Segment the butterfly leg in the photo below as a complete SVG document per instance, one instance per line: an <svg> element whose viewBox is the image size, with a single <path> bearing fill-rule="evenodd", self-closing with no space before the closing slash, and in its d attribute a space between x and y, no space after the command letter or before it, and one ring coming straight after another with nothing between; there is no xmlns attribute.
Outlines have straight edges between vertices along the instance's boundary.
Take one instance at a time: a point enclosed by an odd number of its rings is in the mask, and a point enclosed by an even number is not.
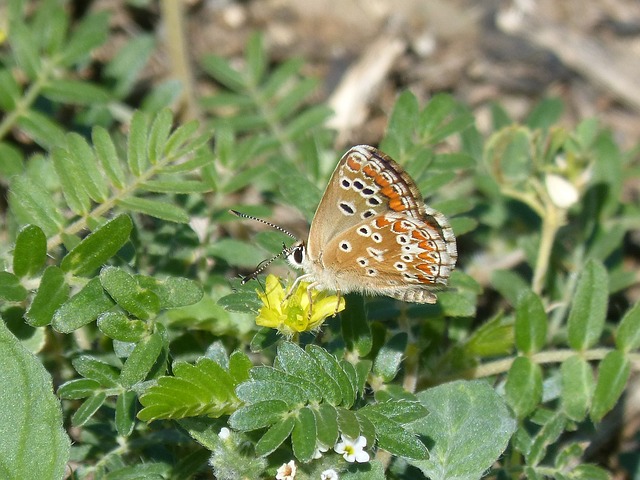
<svg viewBox="0 0 640 480"><path fill-rule="evenodd" d="M297 288L300 282L306 280L313 278L314 277L310 274L303 274L296 278L295 280L287 292L284 299L288 299L293 293Z"/></svg>

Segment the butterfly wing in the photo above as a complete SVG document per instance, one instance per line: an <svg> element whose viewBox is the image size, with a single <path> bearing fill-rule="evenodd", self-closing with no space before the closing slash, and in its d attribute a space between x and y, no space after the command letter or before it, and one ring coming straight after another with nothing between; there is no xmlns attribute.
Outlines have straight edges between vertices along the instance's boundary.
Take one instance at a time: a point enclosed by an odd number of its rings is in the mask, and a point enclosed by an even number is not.
<svg viewBox="0 0 640 480"><path fill-rule="evenodd" d="M446 285L457 258L455 239L448 223L440 224L438 220L439 213L428 208L430 219L418 219L403 213L392 212L380 214L362 221L338 234L327 243L319 260L324 265L325 277L317 279L327 287L344 292L354 291L385 295L405 301L420 303L435 303L436 297L434 290L442 289ZM328 285L329 279L336 283Z"/></svg>
<svg viewBox="0 0 640 480"><path fill-rule="evenodd" d="M425 215L425 208L422 196L412 179L395 161L375 148L367 145L360 145L352 148L343 156L334 171L312 221L307 248L310 259L317 259L321 251L328 246L329 241L342 232L348 231L363 222L387 212L398 213L417 219L423 219Z"/></svg>

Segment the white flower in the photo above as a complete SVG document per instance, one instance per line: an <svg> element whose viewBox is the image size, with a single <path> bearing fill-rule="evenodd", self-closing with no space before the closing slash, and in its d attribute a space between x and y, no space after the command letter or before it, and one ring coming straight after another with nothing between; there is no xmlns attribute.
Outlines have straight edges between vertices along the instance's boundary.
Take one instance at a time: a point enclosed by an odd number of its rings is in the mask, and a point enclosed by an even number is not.
<svg viewBox="0 0 640 480"><path fill-rule="evenodd" d="M321 480L339 480L339 478L338 474L335 470L331 469L330 469L323 471L321 474Z"/></svg>
<svg viewBox="0 0 640 480"><path fill-rule="evenodd" d="M296 474L297 468L293 459L291 461L285 464L278 468L276 476L276 480L294 480Z"/></svg>
<svg viewBox="0 0 640 480"><path fill-rule="evenodd" d="M316 446L312 459L317 459L321 458L323 453L324 453L329 449L324 444L320 443L319 442Z"/></svg>
<svg viewBox="0 0 640 480"><path fill-rule="evenodd" d="M548 174L545 178L546 189L553 203L560 208L567 209L579 200L579 193L575 186L563 177L555 174Z"/></svg>
<svg viewBox="0 0 640 480"><path fill-rule="evenodd" d="M352 463L355 461L359 463L369 462L369 454L363 449L366 447L367 439L363 436L359 436L354 440L341 434L341 441L334 448L335 452L342 455L346 461Z"/></svg>
<svg viewBox="0 0 640 480"><path fill-rule="evenodd" d="M225 427L223 427L220 431L218 435L220 439L220 440L224 441L228 439L229 438L231 433L229 429Z"/></svg>

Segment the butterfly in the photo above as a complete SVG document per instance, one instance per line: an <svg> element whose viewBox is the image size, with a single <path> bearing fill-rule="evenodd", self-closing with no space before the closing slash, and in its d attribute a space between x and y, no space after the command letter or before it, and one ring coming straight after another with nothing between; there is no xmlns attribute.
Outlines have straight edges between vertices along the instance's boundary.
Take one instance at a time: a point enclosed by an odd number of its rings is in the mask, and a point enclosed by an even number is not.
<svg viewBox="0 0 640 480"><path fill-rule="evenodd" d="M444 215L426 205L413 179L390 157L372 146L358 145L347 151L336 166L313 218L307 242L300 241L283 251L291 265L304 271L295 281L290 291L301 281L310 281L309 289L331 290L341 294L352 292L387 296L407 302L434 304L437 300L436 291L445 287L457 261L456 238L449 223Z"/></svg>

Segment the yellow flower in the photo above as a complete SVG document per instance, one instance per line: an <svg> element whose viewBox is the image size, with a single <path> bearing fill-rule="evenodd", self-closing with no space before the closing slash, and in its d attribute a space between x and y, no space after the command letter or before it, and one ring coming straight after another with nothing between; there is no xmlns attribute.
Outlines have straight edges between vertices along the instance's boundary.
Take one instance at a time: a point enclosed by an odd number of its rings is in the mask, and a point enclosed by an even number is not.
<svg viewBox="0 0 640 480"><path fill-rule="evenodd" d="M259 297L264 305L260 310L256 320L257 325L278 329L284 336L291 337L300 332L311 331L320 327L324 320L345 308L345 299L322 291L311 290L311 305L307 289L309 282L300 282L295 290L287 298L287 292L275 275L267 275L265 292L257 291Z"/></svg>

